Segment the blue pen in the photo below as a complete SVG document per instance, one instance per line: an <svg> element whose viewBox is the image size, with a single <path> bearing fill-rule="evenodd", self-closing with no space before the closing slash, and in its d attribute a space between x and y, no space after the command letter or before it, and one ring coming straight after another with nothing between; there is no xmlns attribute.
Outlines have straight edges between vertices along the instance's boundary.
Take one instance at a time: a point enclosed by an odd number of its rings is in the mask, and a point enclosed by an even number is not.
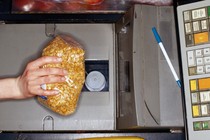
<svg viewBox="0 0 210 140"><path fill-rule="evenodd" d="M172 64L165 49L161 39L155 27L153 27L152 30L153 33L156 39L156 40L158 43L165 58L167 62L174 77L179 87L181 88L181 82L178 77Z"/></svg>

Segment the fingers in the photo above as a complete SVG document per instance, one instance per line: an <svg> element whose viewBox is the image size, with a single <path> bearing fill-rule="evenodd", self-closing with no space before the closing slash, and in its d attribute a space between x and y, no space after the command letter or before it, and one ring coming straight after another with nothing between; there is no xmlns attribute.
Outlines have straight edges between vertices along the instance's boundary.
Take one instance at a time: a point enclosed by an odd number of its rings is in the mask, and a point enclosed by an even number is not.
<svg viewBox="0 0 210 140"><path fill-rule="evenodd" d="M31 71L26 71L25 75L27 75L25 76L29 78L29 80L37 79L35 78L39 77L48 76L53 75L64 76L68 75L68 71L60 68L38 68L40 69L30 70Z"/></svg>
<svg viewBox="0 0 210 140"><path fill-rule="evenodd" d="M68 75L68 72L65 70L61 68L40 68L40 66L42 66L46 64L53 63L59 63L63 60L60 59L62 58L56 57L49 56L51 57L46 56L44 57L42 57L28 64L25 71L24 70L24 75L30 79L28 80L32 80L38 77L40 77L48 75L59 75L64 76Z"/></svg>
<svg viewBox="0 0 210 140"><path fill-rule="evenodd" d="M65 78L61 76L44 76L46 77L42 77L29 82L28 84L30 88L29 91L31 94L35 95L44 96L55 95L59 93L60 92L56 89L48 90L43 89L41 86L42 85L46 83L46 84L50 83L54 83L65 82Z"/></svg>
<svg viewBox="0 0 210 140"><path fill-rule="evenodd" d="M36 69L46 64L53 63L58 63L62 62L62 59L58 57L50 56L44 56L42 57L41 57L37 59L36 60L31 62L27 65L27 69Z"/></svg>
<svg viewBox="0 0 210 140"><path fill-rule="evenodd" d="M66 78L62 76L43 76L45 77L40 77L36 79L32 80L28 83L30 87L31 86L37 86L37 84L40 88L40 85L45 84L49 84L56 83L65 82Z"/></svg>
<svg viewBox="0 0 210 140"><path fill-rule="evenodd" d="M26 68L24 72L19 81L21 81L19 83L21 91L25 97L30 97L35 95L46 96L50 95L54 95L58 94L58 91L56 90L46 90L42 89L40 85L45 84L49 84L56 83L65 82L66 79L64 77L69 74L68 73L67 71L61 68L48 68L50 67L40 68L40 67L46 64L61 63L62 61L62 59L58 57L50 56L46 56L39 58L36 60L29 63Z"/></svg>
<svg viewBox="0 0 210 140"><path fill-rule="evenodd" d="M59 94L59 91L57 90L47 90L39 89L38 91L37 89L36 95L41 96L48 96L55 95Z"/></svg>
<svg viewBox="0 0 210 140"><path fill-rule="evenodd" d="M36 95L41 96L48 96L55 95L59 94L59 91L57 90L44 90L37 86L36 91Z"/></svg>

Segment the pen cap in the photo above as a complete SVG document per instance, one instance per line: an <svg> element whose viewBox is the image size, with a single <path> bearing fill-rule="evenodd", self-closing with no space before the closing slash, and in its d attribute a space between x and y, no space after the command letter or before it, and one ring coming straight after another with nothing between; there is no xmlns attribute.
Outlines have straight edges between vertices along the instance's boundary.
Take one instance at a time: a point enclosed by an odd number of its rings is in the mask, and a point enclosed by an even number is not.
<svg viewBox="0 0 210 140"><path fill-rule="evenodd" d="M157 42L159 43L162 42L162 41L155 27L154 28L153 26L152 31L155 37Z"/></svg>

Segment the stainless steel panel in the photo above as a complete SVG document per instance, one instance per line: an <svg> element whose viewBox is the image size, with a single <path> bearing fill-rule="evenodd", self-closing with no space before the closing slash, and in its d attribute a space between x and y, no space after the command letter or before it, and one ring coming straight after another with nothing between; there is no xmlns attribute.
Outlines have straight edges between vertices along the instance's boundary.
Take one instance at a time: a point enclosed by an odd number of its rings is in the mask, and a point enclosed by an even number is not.
<svg viewBox="0 0 210 140"><path fill-rule="evenodd" d="M132 96L129 100L131 104L126 104L120 100L118 104L118 110L121 110L126 107L125 115L121 115L119 111L117 111L118 115L117 123L118 128L139 127L183 127L183 118L181 96L181 92L175 81L173 76L167 63L161 52L159 47L153 35L151 28L155 26L158 30L166 47L166 49L173 64L178 74L179 72L179 68L177 52L175 28L174 22L173 11L173 7L166 7L168 6L161 7L145 5L135 5L116 25L117 32L120 37L123 33L128 43L124 43L121 39L117 41L121 41L122 46L117 45L122 48L126 48L132 50L132 52L128 51L132 60L132 73L131 84L133 81L132 90ZM119 89L119 82L118 85L118 89L117 93L121 96L122 94ZM126 27L127 32L123 32ZM118 57L120 60L120 53ZM130 119L130 121L124 121Z"/></svg>
<svg viewBox="0 0 210 140"><path fill-rule="evenodd" d="M109 68L110 82L109 92L83 92L81 95L78 106L77 111L72 115L64 117L58 115L41 106L34 98L23 100L0 101L0 130L12 130L14 131L21 130L21 131L50 129L59 130L111 130L115 129L115 105L114 98L115 94L114 69L114 50L115 42L114 35L115 29L113 24L56 24L56 33L64 32L73 36L76 40L80 42L86 51L86 59L103 60L109 60ZM5 25L0 25L0 62L1 66L0 73L0 77L12 77L21 74L27 63L41 55L41 51L50 38L46 37L45 32L45 24L7 24ZM53 121L46 120L46 117L51 119Z"/></svg>
<svg viewBox="0 0 210 140"><path fill-rule="evenodd" d="M109 130L136 127L178 127L183 126L182 109L180 90L176 84L168 66L161 53L151 31L152 27L156 26L161 35L163 40L167 47L166 49L169 54L176 71L178 72L178 62L174 24L173 17L173 11L172 7L160 7L144 5L137 5L132 9L118 22L115 24L56 24L56 32L65 32L70 34L80 42L86 50L86 59L91 60L109 60L109 70L110 82L109 92L100 92L91 93L83 92L79 102L78 108L76 113L68 117L61 117L44 108L33 99L14 101L6 101L0 102L0 112L4 112L0 114L0 130L43 130L43 122L44 118L54 118L46 123L46 129L50 129L59 130ZM0 62L1 66L0 73L1 77L15 76L20 75L28 62L40 56L42 49L49 39L45 34L45 24L11 24L9 25L0 25ZM117 122L115 116L116 100L117 102ZM116 128L115 123L118 123ZM117 76L115 73L117 70Z"/></svg>

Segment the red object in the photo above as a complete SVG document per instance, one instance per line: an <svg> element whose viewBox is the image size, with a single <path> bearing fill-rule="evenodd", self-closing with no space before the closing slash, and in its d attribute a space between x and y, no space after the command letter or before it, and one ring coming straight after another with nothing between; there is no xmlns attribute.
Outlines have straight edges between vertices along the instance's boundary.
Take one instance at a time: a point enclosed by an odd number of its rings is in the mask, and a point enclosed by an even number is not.
<svg viewBox="0 0 210 140"><path fill-rule="evenodd" d="M27 12L30 11L34 10L35 3L34 0L13 0L13 6L18 10Z"/></svg>
<svg viewBox="0 0 210 140"><path fill-rule="evenodd" d="M87 10L97 10L101 9L103 5L101 3L105 0L70 0L66 2L59 2L59 3L52 0L13 0L13 8L21 12L62 12Z"/></svg>
<svg viewBox="0 0 210 140"><path fill-rule="evenodd" d="M93 5L97 5L102 3L104 0L83 0L85 4Z"/></svg>
<svg viewBox="0 0 210 140"><path fill-rule="evenodd" d="M56 3L55 2L45 1L35 1L35 5L34 8L36 11L43 12L49 12L57 10Z"/></svg>
<svg viewBox="0 0 210 140"><path fill-rule="evenodd" d="M65 2L64 1L61 5L62 8L60 9L68 11L74 11L81 10L85 7L84 6L78 3Z"/></svg>

